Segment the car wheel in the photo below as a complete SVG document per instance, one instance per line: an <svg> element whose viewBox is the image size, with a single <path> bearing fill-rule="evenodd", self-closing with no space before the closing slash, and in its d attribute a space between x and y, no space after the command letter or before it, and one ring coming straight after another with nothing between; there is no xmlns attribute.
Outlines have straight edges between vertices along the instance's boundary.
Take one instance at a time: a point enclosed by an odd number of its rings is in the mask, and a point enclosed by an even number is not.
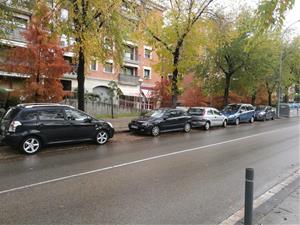
<svg viewBox="0 0 300 225"><path fill-rule="evenodd" d="M265 122L267 120L266 116L264 116L263 121Z"/></svg>
<svg viewBox="0 0 300 225"><path fill-rule="evenodd" d="M254 122L254 117L252 116L249 122L252 123Z"/></svg>
<svg viewBox="0 0 300 225"><path fill-rule="evenodd" d="M205 130L209 130L210 128L210 123L207 121L204 126L204 128Z"/></svg>
<svg viewBox="0 0 300 225"><path fill-rule="evenodd" d="M158 126L154 126L151 131L152 136L158 136L160 133L160 128Z"/></svg>
<svg viewBox="0 0 300 225"><path fill-rule="evenodd" d="M274 116L274 114L271 119L274 120L275 119Z"/></svg>
<svg viewBox="0 0 300 225"><path fill-rule="evenodd" d="M223 125L222 125L225 129L227 125L227 120L224 120Z"/></svg>
<svg viewBox="0 0 300 225"><path fill-rule="evenodd" d="M191 124L190 123L186 123L184 127L184 132L189 133L191 130Z"/></svg>
<svg viewBox="0 0 300 225"><path fill-rule="evenodd" d="M106 143L108 141L109 137L108 132L104 130L101 130L97 132L95 140L97 144L102 145Z"/></svg>
<svg viewBox="0 0 300 225"><path fill-rule="evenodd" d="M240 121L239 117L238 119L237 117L235 120L235 125L239 125Z"/></svg>
<svg viewBox="0 0 300 225"><path fill-rule="evenodd" d="M25 138L24 139L20 146L20 150L25 153L28 154L34 154L40 150L42 144L39 138L34 136L29 136Z"/></svg>

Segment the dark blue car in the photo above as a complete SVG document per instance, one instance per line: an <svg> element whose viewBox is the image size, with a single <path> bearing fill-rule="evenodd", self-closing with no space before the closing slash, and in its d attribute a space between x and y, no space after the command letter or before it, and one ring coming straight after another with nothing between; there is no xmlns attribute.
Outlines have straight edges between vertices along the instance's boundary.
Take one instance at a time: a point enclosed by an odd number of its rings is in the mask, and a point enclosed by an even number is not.
<svg viewBox="0 0 300 225"><path fill-rule="evenodd" d="M241 122L248 122L253 123L254 121L255 115L254 107L250 104L245 104L240 103L236 104L230 104L225 107L222 111L222 112L228 119L228 123L237 125Z"/></svg>
<svg viewBox="0 0 300 225"><path fill-rule="evenodd" d="M272 108L271 106L260 105L255 108L255 120L259 120L264 121L271 119L274 120L275 116L275 112Z"/></svg>

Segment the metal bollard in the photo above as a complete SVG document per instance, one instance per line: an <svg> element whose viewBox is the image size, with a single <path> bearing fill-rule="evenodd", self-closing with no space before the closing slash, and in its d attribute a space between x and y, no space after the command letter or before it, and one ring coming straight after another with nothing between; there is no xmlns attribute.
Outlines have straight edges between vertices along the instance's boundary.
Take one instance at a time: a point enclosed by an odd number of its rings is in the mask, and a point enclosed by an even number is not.
<svg viewBox="0 0 300 225"><path fill-rule="evenodd" d="M252 225L253 204L253 197L254 179L254 169L252 168L246 168L246 174L245 179L246 177L245 184L245 198L244 217L244 224L247 225Z"/></svg>

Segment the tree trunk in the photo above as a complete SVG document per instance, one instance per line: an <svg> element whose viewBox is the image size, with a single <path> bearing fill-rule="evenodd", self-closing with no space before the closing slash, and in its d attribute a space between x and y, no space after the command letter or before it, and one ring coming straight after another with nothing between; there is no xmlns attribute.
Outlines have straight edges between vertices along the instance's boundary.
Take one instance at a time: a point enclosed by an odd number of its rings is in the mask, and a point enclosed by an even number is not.
<svg viewBox="0 0 300 225"><path fill-rule="evenodd" d="M289 97L288 88L283 89L285 90L284 101L286 103L290 102L289 101Z"/></svg>
<svg viewBox="0 0 300 225"><path fill-rule="evenodd" d="M269 106L272 106L272 92L268 91L268 102Z"/></svg>
<svg viewBox="0 0 300 225"><path fill-rule="evenodd" d="M77 92L78 104L78 109L82 110L83 111L85 110L84 93L84 85L85 79L84 72L85 64L84 51L82 47L80 47L79 52L79 59L78 63L77 76L78 88Z"/></svg>
<svg viewBox="0 0 300 225"><path fill-rule="evenodd" d="M178 77L178 65L180 53L180 47L177 47L173 54L173 66L174 68L172 76L172 107L174 107L174 109L177 105L178 87L177 85Z"/></svg>
<svg viewBox="0 0 300 225"><path fill-rule="evenodd" d="M226 75L225 73L225 78L226 76L225 80L224 95L224 106L226 106L228 104L229 92L231 78L231 74L227 73Z"/></svg>
<svg viewBox="0 0 300 225"><path fill-rule="evenodd" d="M177 105L178 88L177 86L178 70L176 67L174 71L173 70L172 81L172 106L174 109Z"/></svg>

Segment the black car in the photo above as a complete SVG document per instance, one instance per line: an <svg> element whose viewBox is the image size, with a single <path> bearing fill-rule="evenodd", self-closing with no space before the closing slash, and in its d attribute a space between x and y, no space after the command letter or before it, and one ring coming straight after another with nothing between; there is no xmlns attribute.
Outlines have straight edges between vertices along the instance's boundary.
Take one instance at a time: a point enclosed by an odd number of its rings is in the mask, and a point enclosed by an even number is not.
<svg viewBox="0 0 300 225"><path fill-rule="evenodd" d="M18 147L23 152L29 154L35 154L43 145L75 142L88 141L95 141L96 143L101 145L106 143L114 134L114 129L110 123L96 119L85 113L70 106L58 104L21 104L12 108L6 113L1 122L1 136L3 142L13 147Z"/></svg>
<svg viewBox="0 0 300 225"><path fill-rule="evenodd" d="M255 108L255 120L260 120L265 121L270 119L274 120L275 116L275 112L272 108L271 106L260 105Z"/></svg>
<svg viewBox="0 0 300 225"><path fill-rule="evenodd" d="M179 109L161 108L163 109L157 109L149 112L137 119L131 121L128 126L130 131L150 134L154 136L158 135L162 132L177 131L181 130L186 132L190 132L191 128L191 116L184 111Z"/></svg>

